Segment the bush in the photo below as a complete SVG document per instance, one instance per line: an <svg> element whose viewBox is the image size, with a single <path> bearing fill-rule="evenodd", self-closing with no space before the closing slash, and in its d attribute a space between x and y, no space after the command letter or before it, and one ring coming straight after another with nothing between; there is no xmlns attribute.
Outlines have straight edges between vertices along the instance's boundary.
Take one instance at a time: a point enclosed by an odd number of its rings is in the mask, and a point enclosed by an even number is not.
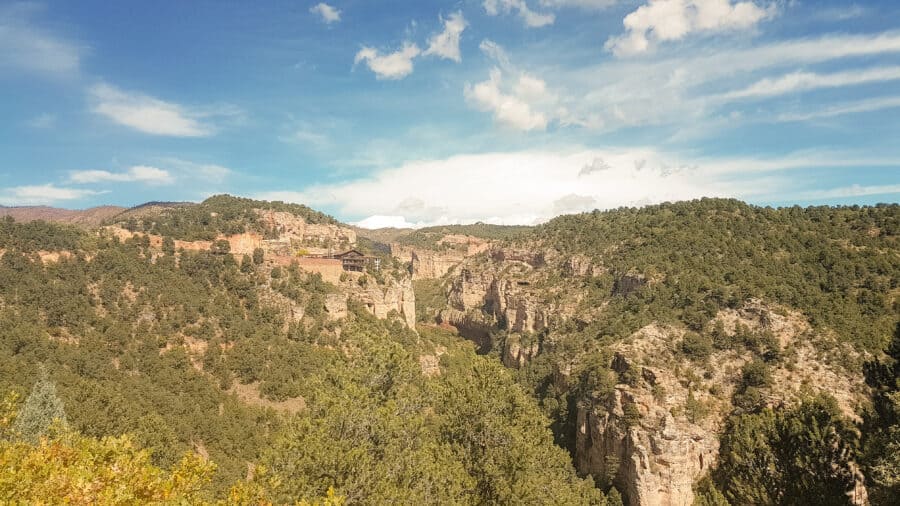
<svg viewBox="0 0 900 506"><path fill-rule="evenodd" d="M711 354L713 350L713 342L710 337L693 332L687 332L684 337L681 344L681 349L690 359L700 361L707 359Z"/></svg>

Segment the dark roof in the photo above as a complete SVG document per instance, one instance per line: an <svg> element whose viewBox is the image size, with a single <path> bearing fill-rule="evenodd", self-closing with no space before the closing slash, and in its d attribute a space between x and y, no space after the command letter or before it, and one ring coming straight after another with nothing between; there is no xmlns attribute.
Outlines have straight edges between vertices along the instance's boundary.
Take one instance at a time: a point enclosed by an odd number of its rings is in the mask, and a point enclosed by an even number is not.
<svg viewBox="0 0 900 506"><path fill-rule="evenodd" d="M335 254L334 256L335 258L356 257L365 257L365 255L357 250L353 249L342 253Z"/></svg>

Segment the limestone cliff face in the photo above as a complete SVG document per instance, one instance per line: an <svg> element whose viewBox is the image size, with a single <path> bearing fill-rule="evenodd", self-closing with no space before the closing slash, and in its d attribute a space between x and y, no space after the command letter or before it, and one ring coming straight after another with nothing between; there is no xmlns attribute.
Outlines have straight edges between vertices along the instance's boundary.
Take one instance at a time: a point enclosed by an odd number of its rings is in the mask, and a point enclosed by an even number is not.
<svg viewBox="0 0 900 506"><path fill-rule="evenodd" d="M445 312L447 322L453 324L454 316L482 311L485 321L499 328L519 333L530 333L539 332L550 327L551 321L560 313L546 301L542 299L540 291L531 288L531 282L521 278L509 279L492 270L478 270L462 267L458 275L451 280L449 299L450 311Z"/></svg>
<svg viewBox="0 0 900 506"><path fill-rule="evenodd" d="M369 311L378 318L387 318L391 311L395 311L401 316L408 327L414 330L415 326L415 296L411 282L408 278L397 280L389 277L387 285L377 285L373 284L362 288L357 283L349 283L341 286L348 298L352 297L362 302Z"/></svg>
<svg viewBox="0 0 900 506"><path fill-rule="evenodd" d="M311 224L301 217L288 212L265 210L257 210L261 222L268 228L275 230L279 233L279 240L293 240L299 243L312 245L329 243L336 248L343 245L348 246L356 245L357 239L356 233L352 228L330 224Z"/></svg>
<svg viewBox="0 0 900 506"><path fill-rule="evenodd" d="M719 446L717 433L721 419L715 416L689 419L684 410L689 396L709 401L704 395L685 388L679 378L667 367L642 366L638 358L645 352L662 353L678 334L674 331L652 326L635 333L633 345L624 346L616 354L612 366L617 372L624 373L630 370L640 379L633 385L617 384L612 394L602 398L589 398L580 403L577 414L575 463L580 472L591 474L600 481L612 482L624 493L630 505L689 506L693 501L692 485L715 464Z"/></svg>
<svg viewBox="0 0 900 506"><path fill-rule="evenodd" d="M718 436L733 408L731 401L743 365L753 358L747 351L718 351L703 363L692 362L677 352L683 333L680 329L649 325L614 347L615 353L611 368L622 374L631 372L632 383L616 385L613 394L602 398L587 398L578 406L575 463L579 471L616 484L625 494L631 505L689 505L693 503L692 484L709 472L718 460ZM835 397L845 416L853 417L868 394L861 375L834 365L815 350L808 337L809 325L800 315L772 308L754 299L740 309L721 311L716 317L731 333L738 324L757 330L769 330L778 338L784 351L793 354L780 365L774 365L773 382L765 400L771 405L791 405L806 393L825 392ZM855 492L855 498L866 497L861 481ZM849 357L854 354L848 349L841 349L840 353Z"/></svg>
<svg viewBox="0 0 900 506"><path fill-rule="evenodd" d="M580 472L592 475L600 483L614 483L632 505L691 505L694 499L693 485L717 464L720 434L727 416L733 412L732 398L744 364L754 357L744 349L717 351L705 362L690 361L679 349L686 329L652 324L612 346L614 357L611 368L630 381L615 386L610 394L588 396L579 401L576 416L575 464ZM579 304L578 279L609 274L607 268L582 256L563 257L551 250L493 249L485 255L465 260L450 274L448 308L439 314L442 321L458 327L462 334L489 348L497 348L506 367L521 368L541 352L552 350L560 324L576 317L578 322L589 322L593 311L603 311L603 302L593 305ZM853 352L833 342L819 348L814 342L832 339L827 336L813 336L811 326L800 314L757 300L748 300L742 307L720 311L715 318L730 336L741 327L774 335L785 359L772 367L773 385L764 393L770 405L792 404L808 393L823 391L835 397L845 415L853 417L868 394L861 374L835 365L845 362L820 350L833 349L832 354L853 360ZM637 272L616 275L609 297L624 296L656 281ZM562 390L570 383L571 364L557 364L553 383ZM866 497L861 482L855 497Z"/></svg>
<svg viewBox="0 0 900 506"><path fill-rule="evenodd" d="M425 248L394 243L390 245L391 255L402 262L410 264L410 268L413 279L436 279L441 278L466 259L487 250L491 246L488 241L476 237L460 235L446 235L437 242L438 249Z"/></svg>

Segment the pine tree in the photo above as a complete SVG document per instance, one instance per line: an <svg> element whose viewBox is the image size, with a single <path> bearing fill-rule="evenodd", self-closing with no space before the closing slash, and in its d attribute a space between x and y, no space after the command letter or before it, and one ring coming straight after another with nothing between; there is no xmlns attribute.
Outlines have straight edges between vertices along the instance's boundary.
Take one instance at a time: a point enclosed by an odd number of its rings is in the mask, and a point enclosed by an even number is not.
<svg viewBox="0 0 900 506"><path fill-rule="evenodd" d="M607 496L606 502L607 506L623 506L624 502L622 497L618 490L614 487L610 489L610 490Z"/></svg>
<svg viewBox="0 0 900 506"><path fill-rule="evenodd" d="M26 400L15 422L14 429L21 439L35 444L43 435L47 434L54 422L64 425L67 423L63 403L58 397L55 385L48 377L46 370L41 366L40 376Z"/></svg>

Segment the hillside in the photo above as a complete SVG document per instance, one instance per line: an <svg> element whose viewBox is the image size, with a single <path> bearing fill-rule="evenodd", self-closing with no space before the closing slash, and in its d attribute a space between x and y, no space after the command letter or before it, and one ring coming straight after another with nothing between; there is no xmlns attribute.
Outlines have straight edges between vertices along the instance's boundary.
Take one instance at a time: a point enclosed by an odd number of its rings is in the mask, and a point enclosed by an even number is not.
<svg viewBox="0 0 900 506"><path fill-rule="evenodd" d="M419 312L419 317L451 325L489 354L516 370L521 384L534 394L553 421L557 442L570 450L580 471L606 486L613 484L634 504L691 503L696 483L719 463L720 438L727 438L731 425L771 409L789 409L822 395L836 403L820 409L849 426L866 418L871 397L866 372L889 344L898 320L900 207L895 205L858 208L760 208L729 200L706 200L560 217L515 238L494 242L486 252L464 258L438 280L417 282L418 301L432 310ZM754 502L721 474L716 485L735 503ZM860 502L865 479L850 471L842 486ZM846 464L856 470L859 461Z"/></svg>
<svg viewBox="0 0 900 506"><path fill-rule="evenodd" d="M26 433L49 435L57 446L75 438L84 448L142 462L153 476L192 476L205 483L182 493L192 503L244 496L279 503L333 496L350 504L618 504L791 504L814 499L831 504L893 504L898 496L897 458L900 441L899 363L900 206L770 209L719 198L559 217L539 227L453 226L403 233L386 245L305 206L218 196L196 205L151 203L89 228L43 222L0 221L0 389L20 398L0 406L27 418L38 408L63 413L74 436L55 436L47 415ZM51 451L0 424L0 460L25 453L40 462ZM365 259L362 270L347 270L330 252L359 249ZM26 486L0 480L0 493L22 495ZM38 478L28 488L35 498L47 493ZM56 401L37 408L33 391Z"/></svg>
<svg viewBox="0 0 900 506"><path fill-rule="evenodd" d="M17 221L24 222L39 220L91 227L95 227L121 213L127 209L115 206L101 206L83 210L73 210L41 206L5 207L0 205L0 218L9 216Z"/></svg>
<svg viewBox="0 0 900 506"><path fill-rule="evenodd" d="M98 495L112 486L125 461L135 476L114 490L142 497L183 497L189 503L250 496L252 503L314 501L333 492L349 504L430 503L498 504L603 503L603 494L577 475L565 452L553 445L548 419L499 363L476 355L472 346L441 330L409 328L415 305L408 277L400 267L386 263L363 272L345 272L332 279L299 266L303 258L282 255L281 246L294 247L292 240L325 242L346 228L303 207L216 197L198 206L167 208L143 216L133 232L115 224L92 230L40 222L0 222L0 391L17 393L24 403L3 404L29 422L9 427L10 414L0 424L0 461L5 462L0 495L19 498L80 497L87 493L74 474L94 481ZM190 481L169 489L138 488L139 477L168 473ZM64 414L70 435L56 436L46 408ZM59 451L72 451L84 457L84 468L69 468ZM263 242L230 246L231 233ZM152 458L135 454L134 446L152 451ZM31 447L39 435L55 438ZM33 464L17 467L26 454ZM259 224L270 239L258 239ZM37 395L57 401L39 404ZM98 439L126 434L128 439ZM199 461L181 459L186 452ZM209 219L210 231L199 229Z"/></svg>

